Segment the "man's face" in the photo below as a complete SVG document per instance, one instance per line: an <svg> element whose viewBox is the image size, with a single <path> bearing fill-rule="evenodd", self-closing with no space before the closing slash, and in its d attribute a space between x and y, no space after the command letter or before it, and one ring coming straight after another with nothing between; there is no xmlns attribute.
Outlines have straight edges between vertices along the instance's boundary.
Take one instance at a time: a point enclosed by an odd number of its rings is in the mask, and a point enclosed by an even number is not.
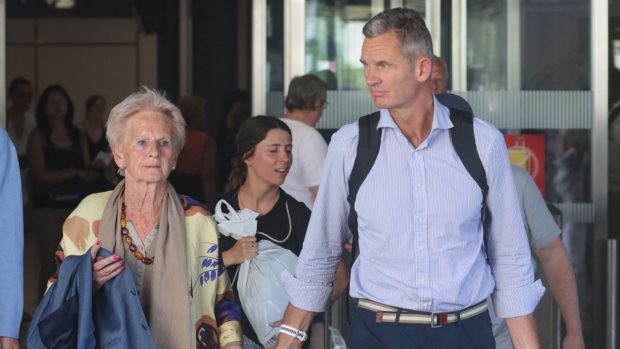
<svg viewBox="0 0 620 349"><path fill-rule="evenodd" d="M433 62L432 66L431 75L431 88L433 94L439 94L447 92L447 73L440 62Z"/></svg>
<svg viewBox="0 0 620 349"><path fill-rule="evenodd" d="M28 84L21 84L17 86L17 87L14 93L9 98L11 103L11 107L21 112L24 112L28 110L31 104L33 96L32 86Z"/></svg>
<svg viewBox="0 0 620 349"><path fill-rule="evenodd" d="M425 57L416 59L415 66L411 65L407 57L402 54L396 32L392 31L370 38L365 38L362 49L361 61L364 66L365 81L373 98L377 108L386 109L396 109L410 107L423 86L427 81L430 75L430 60Z"/></svg>

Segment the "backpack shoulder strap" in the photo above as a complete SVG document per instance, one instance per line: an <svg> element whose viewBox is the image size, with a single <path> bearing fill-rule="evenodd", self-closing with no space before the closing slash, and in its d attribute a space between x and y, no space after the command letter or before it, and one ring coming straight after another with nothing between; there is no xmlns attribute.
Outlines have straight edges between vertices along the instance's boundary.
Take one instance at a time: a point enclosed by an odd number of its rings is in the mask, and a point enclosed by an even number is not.
<svg viewBox="0 0 620 349"><path fill-rule="evenodd" d="M350 210L348 220L349 229L353 235L353 255L355 257L357 237L357 214L354 207L358 191L374 164L379 151L381 140L381 131L377 127L380 117L380 112L377 112L361 117L358 122L359 126L359 133L356 158L348 181L349 193L347 200L350 206Z"/></svg>
<svg viewBox="0 0 620 349"><path fill-rule="evenodd" d="M454 126L450 130L450 135L454 149L468 172L481 189L483 196L483 202L486 202L486 198L488 193L488 186L486 178L486 172L483 166L477 150L474 134L473 125L473 118L472 114L466 112L455 108L450 108L450 118Z"/></svg>
<svg viewBox="0 0 620 349"><path fill-rule="evenodd" d="M486 200L489 189L485 171L477 149L474 135L473 122L473 114L454 108L450 108L450 118L454 126L450 130L450 135L454 149L468 172L480 188L482 192L482 207L481 218L483 229L483 239L485 248L485 252L488 259L487 242L487 236L488 227L491 221L491 215L486 204Z"/></svg>

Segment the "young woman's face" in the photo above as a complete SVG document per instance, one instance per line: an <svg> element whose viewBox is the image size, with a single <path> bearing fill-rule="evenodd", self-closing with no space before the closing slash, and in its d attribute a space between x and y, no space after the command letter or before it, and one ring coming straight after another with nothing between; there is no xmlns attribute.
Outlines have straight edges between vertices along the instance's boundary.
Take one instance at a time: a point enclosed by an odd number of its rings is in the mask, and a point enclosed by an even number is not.
<svg viewBox="0 0 620 349"><path fill-rule="evenodd" d="M46 112L50 120L63 119L67 115L68 111L68 102L62 93L58 91L54 90L49 93L45 107Z"/></svg>
<svg viewBox="0 0 620 349"><path fill-rule="evenodd" d="M248 168L248 176L247 180L256 180L264 182L270 185L278 186L284 183L284 181L292 164L292 144L291 135L284 130L278 129L270 129L263 140L256 145L254 153L244 161Z"/></svg>

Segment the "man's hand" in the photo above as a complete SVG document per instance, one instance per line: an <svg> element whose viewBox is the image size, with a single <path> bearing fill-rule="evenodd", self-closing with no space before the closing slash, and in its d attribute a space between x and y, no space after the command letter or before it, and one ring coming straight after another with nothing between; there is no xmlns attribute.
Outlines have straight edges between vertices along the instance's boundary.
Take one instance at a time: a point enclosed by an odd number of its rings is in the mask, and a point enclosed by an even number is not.
<svg viewBox="0 0 620 349"><path fill-rule="evenodd" d="M278 338L278 341L275 347L272 348L277 349L301 349L302 347L303 342L299 341L299 340L291 336L280 334Z"/></svg>
<svg viewBox="0 0 620 349"><path fill-rule="evenodd" d="M17 339L16 338L0 336L0 349L20 349L19 343Z"/></svg>
<svg viewBox="0 0 620 349"><path fill-rule="evenodd" d="M290 303L285 311L282 323L286 324L294 328L300 329L307 332L311 324L315 313L308 311L296 307ZM298 349L302 348L302 342L294 337L286 334L280 333L278 337L278 340L274 348L279 349Z"/></svg>
<svg viewBox="0 0 620 349"><path fill-rule="evenodd" d="M567 333L566 337L564 338L562 348L565 349L585 349L585 342L584 344L583 336L579 333Z"/></svg>

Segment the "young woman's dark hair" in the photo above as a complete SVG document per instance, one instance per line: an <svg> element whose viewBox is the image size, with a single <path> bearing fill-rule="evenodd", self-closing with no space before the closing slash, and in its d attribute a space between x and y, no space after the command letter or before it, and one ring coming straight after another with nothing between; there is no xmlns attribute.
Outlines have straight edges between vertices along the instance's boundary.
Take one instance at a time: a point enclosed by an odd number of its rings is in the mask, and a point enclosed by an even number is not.
<svg viewBox="0 0 620 349"><path fill-rule="evenodd" d="M236 146L237 152L233 164L230 180L231 186L233 190L237 190L245 181L247 177L247 166L244 161L253 155L255 150L256 145L265 139L269 131L273 129L278 129L286 131L292 137L291 129L284 122L277 118L272 116L262 116L252 117L243 122L236 136Z"/></svg>
<svg viewBox="0 0 620 349"><path fill-rule="evenodd" d="M74 104L66 90L61 85L55 84L47 87L42 93L37 104L36 113L36 119L37 127L42 131L44 136L49 139L51 131L51 125L46 110L46 106L51 93L55 91L60 93L65 99L67 103L67 113L64 118L65 127L70 131L71 135L79 131L73 126L74 112Z"/></svg>

